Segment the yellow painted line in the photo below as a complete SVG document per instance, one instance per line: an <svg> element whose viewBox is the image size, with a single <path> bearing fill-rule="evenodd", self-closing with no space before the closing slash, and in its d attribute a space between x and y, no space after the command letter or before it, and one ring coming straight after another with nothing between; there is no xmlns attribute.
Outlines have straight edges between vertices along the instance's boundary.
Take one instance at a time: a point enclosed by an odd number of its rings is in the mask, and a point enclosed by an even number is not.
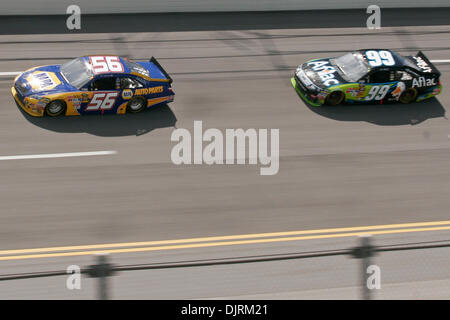
<svg viewBox="0 0 450 320"><path fill-rule="evenodd" d="M231 240L258 238L281 237L287 236L311 234L331 233L357 231L365 231L385 229L401 228L422 227L435 226L450 225L450 220L446 221L439 221L412 223L394 224L367 226L351 227L322 229L295 231L250 234L223 236L193 238L170 240L147 241L141 242L113 243L105 244L83 245L40 248L5 250L0 250L0 255L7 255L33 253L82 250L87 250L113 248L136 247L163 245L198 242L205 242Z"/></svg>
<svg viewBox="0 0 450 320"><path fill-rule="evenodd" d="M399 229L364 232L339 233L335 234L328 234L305 236L258 239L245 240L201 243L197 243L177 245L171 245L151 247L131 248L90 251L63 252L57 253L22 255L0 257L0 261L25 259L48 258L79 256L89 255L103 253L124 253L143 252L181 249L222 246L239 245L262 243L284 242L291 241L338 238L358 236L365 234L377 235L386 234L393 234L417 232L435 231L450 230L450 226L439 226L441 227L417 228Z"/></svg>

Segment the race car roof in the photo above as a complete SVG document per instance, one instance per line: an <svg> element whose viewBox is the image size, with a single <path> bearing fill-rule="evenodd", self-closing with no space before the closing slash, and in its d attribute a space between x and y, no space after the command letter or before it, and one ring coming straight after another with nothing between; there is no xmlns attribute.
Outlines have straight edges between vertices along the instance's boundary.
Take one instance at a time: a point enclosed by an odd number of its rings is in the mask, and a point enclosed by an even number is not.
<svg viewBox="0 0 450 320"><path fill-rule="evenodd" d="M106 55L102 56L98 55L96 56L86 56L80 57L89 67L94 75L104 74L134 74L149 80L160 80L169 81L159 66L152 62L134 62L122 57L111 55Z"/></svg>
<svg viewBox="0 0 450 320"><path fill-rule="evenodd" d="M361 53L369 67L373 68L380 67L404 67L406 66L414 69L419 70L415 64L411 62L408 58L403 56L396 52L388 49L364 49L356 51ZM371 60L375 61L378 55L380 63L379 65L374 65L370 63ZM386 54L382 52L388 52L392 58L393 62L386 58ZM384 61L389 62L384 64Z"/></svg>
<svg viewBox="0 0 450 320"><path fill-rule="evenodd" d="M94 74L117 73L130 73L131 71L125 62L125 59L121 57L112 55L97 55L95 56L87 56L79 57L83 60L89 65Z"/></svg>

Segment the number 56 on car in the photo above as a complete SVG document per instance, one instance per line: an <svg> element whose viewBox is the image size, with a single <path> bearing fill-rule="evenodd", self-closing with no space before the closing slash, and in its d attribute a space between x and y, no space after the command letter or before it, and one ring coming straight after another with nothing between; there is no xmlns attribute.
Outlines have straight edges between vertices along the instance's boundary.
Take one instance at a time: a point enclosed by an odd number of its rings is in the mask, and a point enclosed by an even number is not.
<svg viewBox="0 0 450 320"><path fill-rule="evenodd" d="M172 89L172 79L154 57L145 62L133 62L127 59L112 55L110 56L86 56L74 59L61 65L55 65L43 66L30 69L17 76L11 89L14 98L19 106L30 115L39 117L44 116L56 117L62 115L103 114L119 114L140 112L149 107L168 103L174 101L174 93Z"/></svg>

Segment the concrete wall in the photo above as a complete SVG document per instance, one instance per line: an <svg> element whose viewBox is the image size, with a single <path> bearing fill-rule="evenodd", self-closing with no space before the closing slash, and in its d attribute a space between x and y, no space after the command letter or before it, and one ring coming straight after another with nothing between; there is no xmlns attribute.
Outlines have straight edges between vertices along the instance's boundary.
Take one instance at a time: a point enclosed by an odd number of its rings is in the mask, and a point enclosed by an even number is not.
<svg viewBox="0 0 450 320"><path fill-rule="evenodd" d="M150 12L193 12L216 11L259 11L282 10L302 10L367 8L368 5L373 4L379 5L381 8L440 7L450 7L450 0L430 0L426 1L420 0L0 0L0 15L60 14L65 14L68 6L72 4L80 5L82 13L127 13Z"/></svg>

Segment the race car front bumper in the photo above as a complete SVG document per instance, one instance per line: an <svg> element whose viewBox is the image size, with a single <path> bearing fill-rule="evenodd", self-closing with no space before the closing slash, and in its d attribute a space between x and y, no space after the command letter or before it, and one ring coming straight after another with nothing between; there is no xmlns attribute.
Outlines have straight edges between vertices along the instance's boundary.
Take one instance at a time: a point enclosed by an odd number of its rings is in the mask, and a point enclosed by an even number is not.
<svg viewBox="0 0 450 320"><path fill-rule="evenodd" d="M29 103L28 103L22 99L14 86L12 87L11 88L11 92L14 98L17 103L21 108L23 110L28 114L35 117L42 117L44 113L44 112L43 108L40 108L33 104Z"/></svg>
<svg viewBox="0 0 450 320"><path fill-rule="evenodd" d="M321 105L320 101L319 96L317 93L313 93L308 90L302 83L298 78L296 75L290 79L293 86L302 99L309 104L313 106L319 106Z"/></svg>

